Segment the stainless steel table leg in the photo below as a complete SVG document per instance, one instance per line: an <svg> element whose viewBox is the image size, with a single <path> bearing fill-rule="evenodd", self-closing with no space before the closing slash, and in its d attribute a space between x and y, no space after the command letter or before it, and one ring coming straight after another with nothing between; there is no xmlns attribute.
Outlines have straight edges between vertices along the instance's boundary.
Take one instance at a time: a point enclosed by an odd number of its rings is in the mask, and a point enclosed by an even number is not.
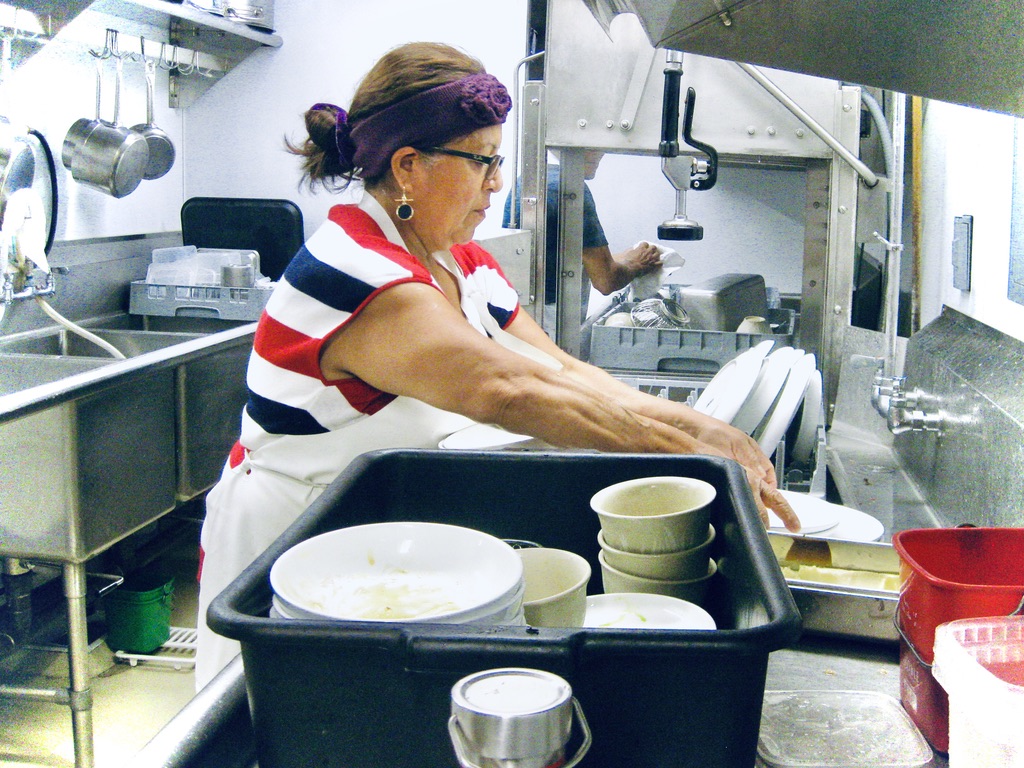
<svg viewBox="0 0 1024 768"><path fill-rule="evenodd" d="M85 565L81 563L68 563L63 566L64 589L67 606L68 624L69 695L72 718L75 764L76 768L94 768L94 756L92 709L92 695L89 676Z"/></svg>

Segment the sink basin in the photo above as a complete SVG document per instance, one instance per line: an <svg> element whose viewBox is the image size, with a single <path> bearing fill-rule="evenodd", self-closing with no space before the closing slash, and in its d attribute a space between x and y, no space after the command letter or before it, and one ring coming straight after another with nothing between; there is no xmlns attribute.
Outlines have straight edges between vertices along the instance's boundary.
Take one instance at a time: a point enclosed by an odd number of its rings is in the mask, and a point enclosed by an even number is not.
<svg viewBox="0 0 1024 768"><path fill-rule="evenodd" d="M86 358L42 357L35 355L7 354L2 357L3 374L0 378L0 396L59 381L66 378L113 362L113 358L102 360Z"/></svg>
<svg viewBox="0 0 1024 768"><path fill-rule="evenodd" d="M114 359L107 351L85 338L64 329L39 335L28 335L0 340L0 353L80 357L92 357ZM91 332L117 349L127 357L132 357L200 337L200 334L128 330L95 329Z"/></svg>
<svg viewBox="0 0 1024 768"><path fill-rule="evenodd" d="M215 333L188 323L171 322L156 330L146 328L145 319L125 315L83 324L123 352L128 359L116 359L83 338L59 328L0 337L0 509L0 556L73 563L83 562L209 488L215 482L237 433L246 396L245 371L256 325L214 324Z"/></svg>

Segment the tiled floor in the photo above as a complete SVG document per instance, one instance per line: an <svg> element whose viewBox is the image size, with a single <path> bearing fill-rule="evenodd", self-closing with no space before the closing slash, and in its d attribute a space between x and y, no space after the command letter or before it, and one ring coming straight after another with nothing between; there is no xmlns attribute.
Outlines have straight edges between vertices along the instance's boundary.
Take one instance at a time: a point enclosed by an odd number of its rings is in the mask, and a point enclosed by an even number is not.
<svg viewBox="0 0 1024 768"><path fill-rule="evenodd" d="M95 675L91 680L95 768L118 768L131 766L133 757L194 695L194 676L189 664L179 669L161 664L141 662L135 666L114 661L113 654L101 638L91 641L90 666ZM70 710L67 706L18 698L0 698L0 768L27 768L31 766L53 766L72 768L75 764ZM33 649L21 655L16 669L0 669L0 682L24 687L57 689L68 687L66 654L56 650ZM184 547L165 556L160 563L176 578L171 621L172 627L194 627L197 591L195 579L196 563L192 547Z"/></svg>

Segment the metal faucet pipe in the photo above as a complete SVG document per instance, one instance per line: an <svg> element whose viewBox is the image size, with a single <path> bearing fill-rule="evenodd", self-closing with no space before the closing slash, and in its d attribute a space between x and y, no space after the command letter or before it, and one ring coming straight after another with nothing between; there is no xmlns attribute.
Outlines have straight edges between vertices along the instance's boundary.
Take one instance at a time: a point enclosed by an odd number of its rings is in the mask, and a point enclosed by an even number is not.
<svg viewBox="0 0 1024 768"><path fill-rule="evenodd" d="M767 91L857 172L867 186L872 187L876 186L879 180L876 174L865 164L845 147L809 114L784 92L755 67L749 64L737 62L738 66Z"/></svg>

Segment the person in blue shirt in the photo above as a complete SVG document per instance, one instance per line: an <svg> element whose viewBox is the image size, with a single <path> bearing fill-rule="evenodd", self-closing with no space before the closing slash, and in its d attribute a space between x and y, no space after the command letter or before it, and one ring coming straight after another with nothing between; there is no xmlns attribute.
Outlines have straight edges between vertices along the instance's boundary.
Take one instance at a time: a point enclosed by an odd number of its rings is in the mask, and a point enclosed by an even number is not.
<svg viewBox="0 0 1024 768"><path fill-rule="evenodd" d="M636 278L660 268L661 262L660 252L652 243L642 242L631 248L613 255L598 216L593 196L586 182L594 178L604 152L599 150L584 150L583 231L582 254L584 268L594 288L605 296L624 288ZM545 304L554 304L557 294L558 246L558 201L560 177L558 165L549 164L547 169L546 234L546 257ZM513 191L506 199L502 225L507 228L511 223L511 207Z"/></svg>

